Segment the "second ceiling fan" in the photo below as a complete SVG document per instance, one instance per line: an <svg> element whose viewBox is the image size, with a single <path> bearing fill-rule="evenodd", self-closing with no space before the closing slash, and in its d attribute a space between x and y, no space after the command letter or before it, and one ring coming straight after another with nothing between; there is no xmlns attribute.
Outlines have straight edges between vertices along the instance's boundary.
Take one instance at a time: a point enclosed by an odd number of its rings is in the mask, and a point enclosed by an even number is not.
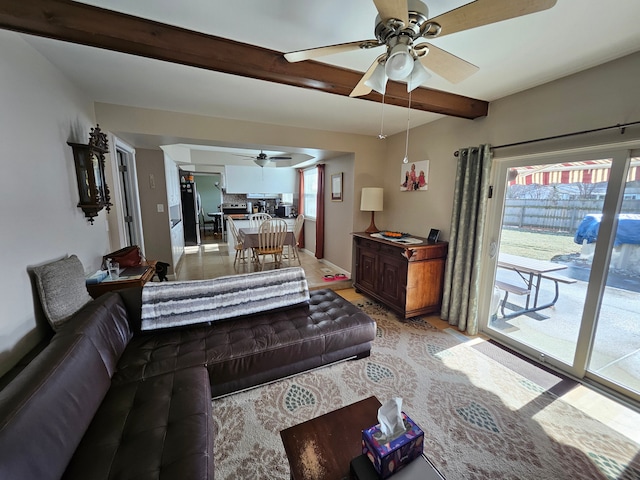
<svg viewBox="0 0 640 480"><path fill-rule="evenodd" d="M359 49L367 49L384 46L386 51L377 57L350 94L351 97L367 95L373 90L385 94L387 80L406 81L409 92L418 87L430 76L427 69L453 83L457 83L467 78L477 71L478 67L427 42L417 43L424 39L429 39L545 10L554 6L557 0L477 0L433 18L429 18L427 6L421 0L373 0L378 12L375 22L375 39L357 41L286 53L285 58L291 63Z"/></svg>
<svg viewBox="0 0 640 480"><path fill-rule="evenodd" d="M309 160L313 158L311 155L294 153L285 153L271 156L266 154L261 150L259 154L255 156L245 155L235 155L245 158L253 160L255 164L261 167L267 166L269 164L273 161L278 161L287 160L294 161L297 163L304 161Z"/></svg>

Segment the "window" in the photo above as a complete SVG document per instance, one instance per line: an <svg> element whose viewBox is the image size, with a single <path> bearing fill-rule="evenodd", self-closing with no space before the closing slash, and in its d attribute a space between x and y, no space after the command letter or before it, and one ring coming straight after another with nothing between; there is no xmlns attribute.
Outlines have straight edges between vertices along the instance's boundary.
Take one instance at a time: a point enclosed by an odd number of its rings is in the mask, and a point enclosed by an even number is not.
<svg viewBox="0 0 640 480"><path fill-rule="evenodd" d="M305 217L315 219L317 212L317 197L318 179L317 168L314 168L303 171L304 193L304 212Z"/></svg>
<svg viewBox="0 0 640 480"><path fill-rule="evenodd" d="M283 204L287 204L292 205L293 203L293 193L282 193L282 197L281 199Z"/></svg>

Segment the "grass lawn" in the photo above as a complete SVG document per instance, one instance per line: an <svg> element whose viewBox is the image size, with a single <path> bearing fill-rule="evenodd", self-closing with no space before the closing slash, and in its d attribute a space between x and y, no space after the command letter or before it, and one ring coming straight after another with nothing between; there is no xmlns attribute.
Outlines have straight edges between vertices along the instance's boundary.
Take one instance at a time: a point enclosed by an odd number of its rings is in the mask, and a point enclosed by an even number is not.
<svg viewBox="0 0 640 480"><path fill-rule="evenodd" d="M524 257L548 261L557 255L566 255L579 253L581 249L580 245L574 243L572 235L566 235L554 233L546 233L535 231L530 231L519 229L509 229L503 228L501 235L500 251L504 253L522 256Z"/></svg>

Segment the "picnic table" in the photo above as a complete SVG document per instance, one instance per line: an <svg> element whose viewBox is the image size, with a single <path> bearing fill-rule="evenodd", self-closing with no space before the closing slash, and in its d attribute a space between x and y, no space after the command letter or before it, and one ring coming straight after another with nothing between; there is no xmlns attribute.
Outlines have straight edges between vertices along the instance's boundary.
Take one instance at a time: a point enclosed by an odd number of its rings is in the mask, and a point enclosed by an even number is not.
<svg viewBox="0 0 640 480"><path fill-rule="evenodd" d="M567 265L504 253L500 253L497 264L499 268L516 272L520 280L519 284L511 283L505 280L496 280L495 285L506 292L501 305L501 313L505 319L513 318L528 313L540 311L555 305L559 297L559 283L575 283L575 280L558 275L554 273L566 269ZM555 282L555 296L550 302L539 304L539 297L540 289L543 279ZM505 308L509 293L526 296L525 306L516 310L509 314L505 314Z"/></svg>

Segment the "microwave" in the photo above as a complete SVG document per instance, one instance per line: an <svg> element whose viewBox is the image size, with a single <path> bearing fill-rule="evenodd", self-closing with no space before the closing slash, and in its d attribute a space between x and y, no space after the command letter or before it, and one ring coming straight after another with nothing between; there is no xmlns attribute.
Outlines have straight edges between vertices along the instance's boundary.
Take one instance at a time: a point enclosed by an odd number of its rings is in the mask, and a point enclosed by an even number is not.
<svg viewBox="0 0 640 480"><path fill-rule="evenodd" d="M280 205L276 207L275 214L278 217L283 218L287 218L291 216L293 207L292 205Z"/></svg>

